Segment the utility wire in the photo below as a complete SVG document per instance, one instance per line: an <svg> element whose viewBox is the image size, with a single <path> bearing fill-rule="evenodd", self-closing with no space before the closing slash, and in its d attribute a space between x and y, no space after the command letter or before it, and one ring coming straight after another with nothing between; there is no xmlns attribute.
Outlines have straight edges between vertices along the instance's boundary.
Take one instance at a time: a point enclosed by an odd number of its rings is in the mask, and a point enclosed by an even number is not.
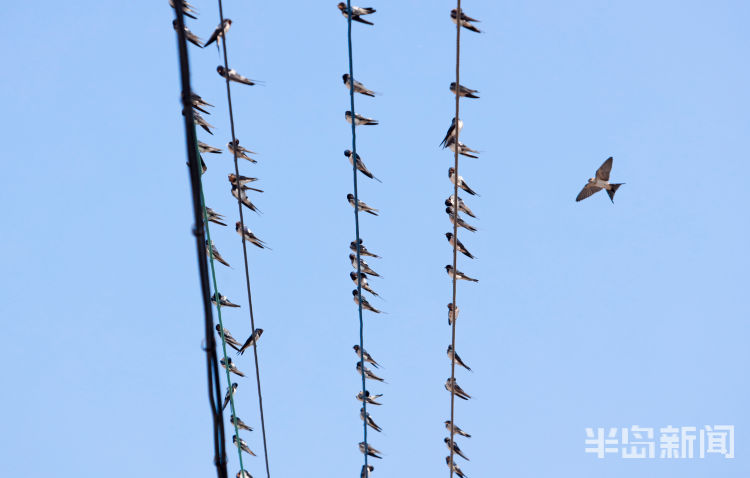
<svg viewBox="0 0 750 478"><path fill-rule="evenodd" d="M239 148L236 141L231 94L230 80L227 47L227 31L220 36L223 43L223 55L224 63L228 106L232 139L235 174L238 179L240 175L239 173L238 158L237 153ZM261 427L263 441L264 455L267 477L270 478L270 472L264 415L257 347L257 339L253 345L253 351L255 367ZM246 242L243 235L241 235L245 277L251 326L251 333L255 332L255 325L247 253ZM245 227L244 221L241 189L238 182L238 193L237 195L240 224L243 231ZM223 7L222 0L218 0L220 21L219 25L223 27L224 23Z"/></svg>

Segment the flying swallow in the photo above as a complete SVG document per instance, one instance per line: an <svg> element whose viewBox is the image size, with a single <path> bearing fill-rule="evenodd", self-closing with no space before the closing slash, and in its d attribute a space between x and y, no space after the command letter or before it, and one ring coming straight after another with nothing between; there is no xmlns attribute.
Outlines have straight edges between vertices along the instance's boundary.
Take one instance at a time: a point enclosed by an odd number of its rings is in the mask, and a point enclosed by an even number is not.
<svg viewBox="0 0 750 478"><path fill-rule="evenodd" d="M457 132L456 129L456 118L454 117L448 130L443 140L439 145L446 149L448 140L452 137L455 137ZM463 121L459 119L458 122L458 133L463 127Z"/></svg>
<svg viewBox="0 0 750 478"><path fill-rule="evenodd" d="M458 93L460 97L472 98L476 99L480 97L475 94L479 92L477 90L471 89L459 84L458 87ZM452 82L450 85L450 91L456 95L456 82Z"/></svg>
<svg viewBox="0 0 750 478"><path fill-rule="evenodd" d="M374 295L374 296L379 297L379 295L372 289L367 281L367 276L363 272L361 275L361 285L362 289L367 291ZM350 272L350 277L356 286L357 282L358 284L357 276L356 272Z"/></svg>
<svg viewBox="0 0 750 478"><path fill-rule="evenodd" d="M238 234L242 236L245 241L249 242L258 247L262 249L265 248L270 249L265 243L252 233L252 231L246 226L242 230L239 220L236 223L236 230Z"/></svg>
<svg viewBox="0 0 750 478"><path fill-rule="evenodd" d="M360 478L368 478L370 477L370 473L374 470L374 466L369 464L367 465L363 465L361 470L361 474Z"/></svg>
<svg viewBox="0 0 750 478"><path fill-rule="evenodd" d="M187 40L200 48L204 48L201 40L199 37L189 30L189 29L185 24L184 29L185 37ZM178 28L177 20L173 20L173 27L176 32Z"/></svg>
<svg viewBox="0 0 750 478"><path fill-rule="evenodd" d="M378 121L370 118L365 117L359 114L355 114L355 125L379 125ZM346 120L350 125L352 121L352 116L351 111L345 111L345 115Z"/></svg>
<svg viewBox="0 0 750 478"><path fill-rule="evenodd" d="M446 464L453 469L454 473L460 478L466 478L466 476L462 471L456 464L452 463L451 462L451 458L450 456L446 456Z"/></svg>
<svg viewBox="0 0 750 478"><path fill-rule="evenodd" d="M381 313L381 311L371 306L367 300L363 297L360 297L356 288L352 292L354 302L358 305L360 305L360 301L363 309L371 311L375 313Z"/></svg>
<svg viewBox="0 0 750 478"><path fill-rule="evenodd" d="M478 158L479 151L473 149L467 146L463 143L459 141L458 144L458 154L462 155L466 157L474 158ZM456 151L456 142L455 137L452 137L447 140L446 147L455 153Z"/></svg>
<svg viewBox="0 0 750 478"><path fill-rule="evenodd" d="M239 199L242 204L251 210L259 214L262 212L249 200L246 194L245 190L245 186L238 187L232 184L231 189L231 193L235 198Z"/></svg>
<svg viewBox="0 0 750 478"><path fill-rule="evenodd" d="M234 425L236 425L238 429L243 429L249 431L253 431L253 428L245 424L239 417L233 416L231 417L230 418L230 422Z"/></svg>
<svg viewBox="0 0 750 478"><path fill-rule="evenodd" d="M358 357L363 359L364 361L373 365L374 367L379 368L380 366L370 355L366 350L360 349L359 345L355 345L354 344L353 349ZM362 350L362 353L360 353L360 350Z"/></svg>
<svg viewBox="0 0 750 478"><path fill-rule="evenodd" d="M213 107L213 105L203 100L200 96L193 92L191 92L191 102L193 107L206 114L211 114L207 110L203 109L202 106Z"/></svg>
<svg viewBox="0 0 750 478"><path fill-rule="evenodd" d="M256 456L254 452L249 448L247 444L243 439L239 438L235 435L233 435L233 443L236 444L239 442L239 445L242 451L244 451L249 454L253 456Z"/></svg>
<svg viewBox="0 0 750 478"><path fill-rule="evenodd" d="M363 406L360 410L360 417L364 422L365 420L368 426L369 426L376 431L381 432L382 432L382 428L378 426L371 417L369 413L370 412L365 412L365 410Z"/></svg>
<svg viewBox="0 0 750 478"><path fill-rule="evenodd" d="M363 211L369 213L373 215L378 216L378 209L373 208L362 201L358 200L357 202L359 207L358 206L359 211ZM355 207L355 199L353 194L350 193L346 195L348 201L352 207Z"/></svg>
<svg viewBox="0 0 750 478"><path fill-rule="evenodd" d="M478 282L478 280L470 277L461 272L462 271L455 270L455 274L453 268L450 264L445 266L446 271L451 278L455 278L461 280L465 280L473 282Z"/></svg>
<svg viewBox="0 0 750 478"><path fill-rule="evenodd" d="M378 394L370 395L369 391L365 391L364 400L363 399L363 393L359 392L356 397L358 401L374 405L383 405L376 400L384 395Z"/></svg>
<svg viewBox="0 0 750 478"><path fill-rule="evenodd" d="M228 69L228 80L252 86L256 84L257 80L252 80L239 74L233 69ZM217 66L217 71L222 78L227 78L227 71L222 65Z"/></svg>
<svg viewBox="0 0 750 478"><path fill-rule="evenodd" d="M217 51L219 47L218 40L224 36L231 26L232 20L228 19L224 19L223 23L217 27L211 35L208 40L203 46L206 47L215 41L217 42Z"/></svg>
<svg viewBox="0 0 750 478"><path fill-rule="evenodd" d="M208 221L215 223L222 226L228 225L222 222L224 216L214 211L210 208L206 207L206 212L208 219Z"/></svg>
<svg viewBox="0 0 750 478"><path fill-rule="evenodd" d="M454 434L458 434L465 437L470 438L471 438L471 435L465 432L455 425L451 425L451 421L447 419L444 423L446 428L448 431L453 433Z"/></svg>
<svg viewBox="0 0 750 478"><path fill-rule="evenodd" d="M228 366L228 370L233 373L241 377L245 377L244 373L241 372L235 365L230 357L227 357ZM222 358L220 361L221 366L226 369L227 365L225 364L225 360Z"/></svg>
<svg viewBox="0 0 750 478"><path fill-rule="evenodd" d="M454 311L454 304L452 303L447 304L447 305L449 313L448 314L449 321L448 322L450 326L457 317L460 312L460 311L459 307L455 306L455 314Z"/></svg>
<svg viewBox="0 0 750 478"><path fill-rule="evenodd" d="M184 15L195 20L198 17L193 14L197 14L197 11L194 10L194 7L187 2L182 0L182 10ZM175 0L169 0L169 5L173 8L175 8Z"/></svg>
<svg viewBox="0 0 750 478"><path fill-rule="evenodd" d="M462 453L462 452L458 446L454 441L452 444L452 451L468 461L470 460ZM451 442L450 438L446 437L444 440L450 451L451 447Z"/></svg>
<svg viewBox="0 0 750 478"><path fill-rule="evenodd" d="M253 163L258 163L255 159L249 157L247 154L258 154L245 148L239 144L239 139L235 138L234 145L231 141L226 144L230 152L234 154L235 149L238 150L236 154L238 158L241 158L249 161Z"/></svg>
<svg viewBox="0 0 750 478"><path fill-rule="evenodd" d="M223 330L224 335L224 339L227 344L234 349L238 351L241 344L236 340L225 327ZM221 338L222 329L220 325L217 323L215 328Z"/></svg>
<svg viewBox="0 0 750 478"><path fill-rule="evenodd" d="M219 304L224 307L233 307L238 308L241 306L236 304L235 304L228 300L225 295L219 294L218 293L219 300ZM215 304L216 304L216 294L217 296L216 292L211 298L211 302Z"/></svg>
<svg viewBox="0 0 750 478"><path fill-rule="evenodd" d="M455 379L448 378L445 384L446 390L453 393L457 396L462 399L467 400L472 397L466 393L456 382Z"/></svg>
<svg viewBox="0 0 750 478"><path fill-rule="evenodd" d="M448 345L447 353L448 357L457 365L461 366L465 368L469 371L472 371L472 369L464 363L460 357L453 349L452 345Z"/></svg>
<svg viewBox="0 0 750 478"><path fill-rule="evenodd" d="M206 248L208 256L213 256L213 258L222 264L226 266L231 268L228 262L225 261L214 245L213 241L206 241Z"/></svg>
<svg viewBox="0 0 750 478"><path fill-rule="evenodd" d="M464 180L462 176L458 175L458 188L462 189L471 195L480 196L473 190L472 190ZM452 184L455 184L455 170L452 166L449 169L449 178Z"/></svg>
<svg viewBox="0 0 750 478"><path fill-rule="evenodd" d="M352 16L352 20L365 24L370 25L374 25L373 23L362 18L360 16L371 14L377 11L373 8L367 7L363 7L351 6ZM342 14L345 18L348 18L348 11L346 3L341 2L336 6L341 10Z"/></svg>
<svg viewBox="0 0 750 478"><path fill-rule="evenodd" d="M367 256L376 258L380 258L381 257L368 251L366 247L362 244L362 240L360 237L359 242L360 256ZM357 245L355 241L350 242L350 249L356 253L357 249Z"/></svg>
<svg viewBox="0 0 750 478"><path fill-rule="evenodd" d="M238 176L231 172L228 176L229 183L233 185L237 185L241 186L251 182L254 182L258 180L258 178L252 177L247 177L242 175Z"/></svg>
<svg viewBox="0 0 750 478"><path fill-rule="evenodd" d="M478 33L482 33L477 27L469 22L480 22L479 20L472 18L461 12L460 16L461 22L461 26L469 30ZM451 19L454 24L458 23L457 22L457 9L452 9L451 12Z"/></svg>
<svg viewBox="0 0 750 478"><path fill-rule="evenodd" d="M477 218L468 206L466 206L463 200L462 200L459 195L458 200L458 211L464 212L472 218ZM455 207L454 195L450 195L445 201L445 205L452 208Z"/></svg>
<svg viewBox="0 0 750 478"><path fill-rule="evenodd" d="M362 453L375 458L382 459L382 456L378 456L383 453L379 451L368 444L363 443L365 442L360 442L359 445L359 449Z"/></svg>
<svg viewBox="0 0 750 478"><path fill-rule="evenodd" d="M580 192L576 198L576 202L580 201L587 198L600 190L605 189L612 203L616 192L623 183L610 183L609 179L613 161L613 157L609 157L598 169L594 177L588 179L588 182Z"/></svg>
<svg viewBox="0 0 750 478"><path fill-rule="evenodd" d="M374 374L369 368L365 367L364 368L364 373L365 377L369 379L374 380L385 383L384 379ZM362 364L359 360L356 363L356 369L357 371L361 376L362 372Z"/></svg>
<svg viewBox="0 0 750 478"><path fill-rule="evenodd" d="M354 83L354 91L361 94L372 97L376 96L374 92L368 89L359 81L355 80ZM343 81L347 88L351 89L350 75L347 73L342 75Z"/></svg>
<svg viewBox="0 0 750 478"><path fill-rule="evenodd" d="M464 221L459 215L457 218L457 224L459 227L463 227L472 232L476 232L477 229ZM448 206L445 211L449 218L452 224L454 222L454 210L452 207Z"/></svg>
<svg viewBox="0 0 750 478"><path fill-rule="evenodd" d="M203 129L207 132L212 135L215 134L209 129L211 128L215 128L214 126L209 124L197 111L193 111L193 119L196 125L200 126Z"/></svg>
<svg viewBox="0 0 750 478"><path fill-rule="evenodd" d="M460 240L456 240L451 232L445 233L445 235L450 245L456 247L457 250L462 253L468 257L473 259L475 258L465 247Z"/></svg>
<svg viewBox="0 0 750 478"><path fill-rule="evenodd" d="M257 342L262 334L264 329L256 328L250 336L238 351L238 355L243 355L245 350L250 347L257 344Z"/></svg>
<svg viewBox="0 0 750 478"><path fill-rule="evenodd" d="M373 175L367 168L362 161L358 153L355 158L357 158L356 163L357 170L361 172L367 177L375 180L382 183L383 182ZM353 164L352 156L352 152L347 149L344 153L349 160L350 164Z"/></svg>
<svg viewBox="0 0 750 478"><path fill-rule="evenodd" d="M237 472L236 477L237 478L253 478L250 473L246 470L242 470L239 472Z"/></svg>
<svg viewBox="0 0 750 478"><path fill-rule="evenodd" d="M231 387L228 387L227 390L224 400L222 408L222 410L226 408L227 405L230 401L230 397L232 397L236 392L238 387L238 383L232 383Z"/></svg>
<svg viewBox="0 0 750 478"><path fill-rule="evenodd" d="M221 154L222 150L219 148L214 147L200 141L198 141L198 148L201 153L208 153Z"/></svg>
<svg viewBox="0 0 750 478"><path fill-rule="evenodd" d="M363 272L372 276L380 277L380 275L373 271L369 266L364 260L360 258L360 268L361 272ZM349 254L349 257L352 263L353 268L356 270L357 268L357 263L355 254Z"/></svg>

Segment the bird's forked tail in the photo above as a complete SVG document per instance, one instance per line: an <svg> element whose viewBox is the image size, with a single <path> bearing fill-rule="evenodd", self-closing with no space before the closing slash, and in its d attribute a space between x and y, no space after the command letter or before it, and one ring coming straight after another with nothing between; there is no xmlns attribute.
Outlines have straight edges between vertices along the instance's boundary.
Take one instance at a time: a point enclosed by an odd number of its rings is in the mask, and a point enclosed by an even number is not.
<svg viewBox="0 0 750 478"><path fill-rule="evenodd" d="M625 183L619 183L615 184L610 184L610 189L607 189L607 193L613 204L613 200L616 192L620 186L624 184Z"/></svg>

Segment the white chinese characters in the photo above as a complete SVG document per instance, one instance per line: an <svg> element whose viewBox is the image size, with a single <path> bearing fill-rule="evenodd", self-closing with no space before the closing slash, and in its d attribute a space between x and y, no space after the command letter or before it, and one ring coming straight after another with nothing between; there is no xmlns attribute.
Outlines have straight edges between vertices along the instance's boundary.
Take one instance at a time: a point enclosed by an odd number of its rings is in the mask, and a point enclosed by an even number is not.
<svg viewBox="0 0 750 478"><path fill-rule="evenodd" d="M634 425L630 427L585 428L585 453L590 453L601 459L608 455L629 459L645 459L649 458L672 459L693 459L697 457L702 459L711 454L729 459L734 458L734 425L723 425L705 426L700 429L694 426L675 427L671 425L656 429Z"/></svg>

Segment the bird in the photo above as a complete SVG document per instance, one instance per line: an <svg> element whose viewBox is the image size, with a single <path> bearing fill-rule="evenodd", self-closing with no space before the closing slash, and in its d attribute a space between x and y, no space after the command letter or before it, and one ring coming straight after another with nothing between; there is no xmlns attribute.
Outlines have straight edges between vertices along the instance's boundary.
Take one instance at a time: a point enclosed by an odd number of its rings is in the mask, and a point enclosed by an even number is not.
<svg viewBox="0 0 750 478"><path fill-rule="evenodd" d="M458 226L466 229L472 232L476 232L478 230L472 226L467 223L459 216L458 216L456 221ZM449 218L452 224L456 216L452 207L448 206L445 211Z"/></svg>
<svg viewBox="0 0 750 478"><path fill-rule="evenodd" d="M382 312L381 311L371 306L367 300L363 297L359 296L357 289L354 289L352 292L354 302L359 306L361 302L361 307L366 310L368 310L378 314Z"/></svg>
<svg viewBox="0 0 750 478"><path fill-rule="evenodd" d="M461 26L469 30L477 33L481 33L481 30L469 22L480 22L479 20L472 18L461 12L460 14ZM451 19L454 24L457 24L457 9L452 9L451 12Z"/></svg>
<svg viewBox="0 0 750 478"><path fill-rule="evenodd" d="M239 144L239 139L235 138L234 143L230 141L227 145L229 151L234 154L235 150L237 151L236 156L239 158L245 159L253 163L258 163L255 159L249 157L247 154L258 154L254 152L247 149L243 147Z"/></svg>
<svg viewBox="0 0 750 478"><path fill-rule="evenodd" d="M383 182L373 175L367 168L362 161L358 153L356 156L356 168L361 172L367 177L375 180L381 183ZM344 153L349 160L350 164L353 164L352 153L348 148Z"/></svg>
<svg viewBox="0 0 750 478"><path fill-rule="evenodd" d="M223 259L223 258L216 248L213 242L207 240L206 243L207 254L212 257L219 262L224 265L231 268L230 264Z"/></svg>
<svg viewBox="0 0 750 478"><path fill-rule="evenodd" d="M226 307L234 307L239 309L240 305L235 304L228 300L224 295L220 294L221 293L215 293L211 298L211 302L215 304L216 304L216 298L217 294L218 294L219 302L220 305Z"/></svg>
<svg viewBox="0 0 750 478"><path fill-rule="evenodd" d="M200 107L204 106L213 107L213 105L203 100L197 93L191 92L191 102L194 108L207 114L211 113Z"/></svg>
<svg viewBox="0 0 750 478"><path fill-rule="evenodd" d="M454 473L461 478L466 478L466 476L462 471L456 464L452 463L451 462L451 458L450 456L446 456L446 464L453 469Z"/></svg>
<svg viewBox="0 0 750 478"><path fill-rule="evenodd" d="M253 80L243 76L239 74L233 69L226 70L222 65L217 66L217 71L219 75L232 81L252 86L256 84L257 80Z"/></svg>
<svg viewBox="0 0 750 478"><path fill-rule="evenodd" d="M382 432L382 428L377 425L371 417L369 413L365 411L364 407L363 406L360 410L360 418L364 421L366 421L367 425L371 427L373 429L379 432Z"/></svg>
<svg viewBox="0 0 750 478"><path fill-rule="evenodd" d="M236 221L236 229L237 233L243 237L243 239L262 249L265 248L270 249L265 243L265 242L261 240L246 226L242 230L240 221Z"/></svg>
<svg viewBox="0 0 750 478"><path fill-rule="evenodd" d="M185 38L190 42L200 48L204 48L201 40L199 37L189 30L189 29L185 24L184 28ZM173 27L175 31L178 31L178 25L177 20L173 20Z"/></svg>
<svg viewBox="0 0 750 478"><path fill-rule="evenodd" d="M364 86L360 81L354 80L354 89L355 93L359 93L367 96L374 97L375 93ZM348 89L351 89L351 85L350 76L347 72L342 77L344 83Z"/></svg>
<svg viewBox="0 0 750 478"><path fill-rule="evenodd" d="M245 424L239 417L235 416L231 416L229 421L239 429L243 429L249 431L253 431L253 428Z"/></svg>
<svg viewBox="0 0 750 478"><path fill-rule="evenodd" d="M365 367L364 368L364 373L365 377L369 379L374 380L381 382L385 382L386 381L382 378L374 374L369 368ZM362 373L362 364L361 360L356 362L356 366L357 372L361 375Z"/></svg>
<svg viewBox="0 0 750 478"><path fill-rule="evenodd" d="M245 350L250 347L257 344L258 341L264 330L257 327L250 336L241 347L238 351L238 355L243 355Z"/></svg>
<svg viewBox="0 0 750 478"><path fill-rule="evenodd" d="M361 279L361 287L375 296L378 297L380 296L372 289L367 281L367 276L363 273L360 275ZM355 284L355 286L358 282L357 275L355 271L350 272L350 277Z"/></svg>
<svg viewBox="0 0 750 478"><path fill-rule="evenodd" d="M367 465L363 465L361 470L361 474L360 478L368 478L370 477L370 473L374 470L374 466L369 464Z"/></svg>
<svg viewBox="0 0 750 478"><path fill-rule="evenodd" d="M458 200L458 211L464 212L472 218L476 218L475 214L471 210L468 206L466 206L463 200L462 200L459 195ZM455 207L454 195L450 195L445 201L445 205L449 207Z"/></svg>
<svg viewBox="0 0 750 478"><path fill-rule="evenodd" d="M357 199L358 209L359 211L363 211L373 215L378 216L378 209L373 208L362 201ZM346 196L348 201L352 207L355 207L355 198L353 194L350 193Z"/></svg>
<svg viewBox="0 0 750 478"><path fill-rule="evenodd" d="M199 126L211 135L215 134L209 128L215 128L214 126L209 124L197 111L193 111L193 119L195 124Z"/></svg>
<svg viewBox="0 0 750 478"><path fill-rule="evenodd" d="M448 231L445 235L450 245L456 247L457 250L462 253L466 256L473 259L475 258L465 247L460 240L454 238L452 233Z"/></svg>
<svg viewBox="0 0 750 478"><path fill-rule="evenodd" d="M458 175L458 188L462 189L471 195L480 196L473 190L472 190L464 180L462 176ZM455 185L455 170L452 166L449 169L449 178L451 183Z"/></svg>
<svg viewBox="0 0 750 478"><path fill-rule="evenodd" d="M237 368L230 357L227 357L227 361L225 364L225 362L224 358L220 359L220 363L224 368L229 370L231 372L241 377L245 377L244 373L243 373L237 369ZM228 363L228 368L226 364L227 363Z"/></svg>
<svg viewBox="0 0 750 478"><path fill-rule="evenodd" d="M468 461L470 460L463 454L463 453L455 442L451 443L451 439L445 436L444 441L449 449L450 451L451 449L451 444L452 446L452 451Z"/></svg>
<svg viewBox="0 0 750 478"><path fill-rule="evenodd" d="M445 266L446 271L450 277L461 280L465 280L473 282L478 282L478 280L465 275L465 274L458 270L454 270L450 264Z"/></svg>
<svg viewBox="0 0 750 478"><path fill-rule="evenodd" d="M465 368L469 371L472 371L472 369L464 363L460 357L453 349L452 345L448 345L447 353L448 357L457 365L461 366Z"/></svg>
<svg viewBox="0 0 750 478"><path fill-rule="evenodd" d="M360 271L373 276L380 277L380 275L370 268L368 264L364 260L360 258ZM353 268L356 270L357 268L357 263L355 254L349 254L349 257L352 263Z"/></svg>
<svg viewBox="0 0 750 478"><path fill-rule="evenodd" d="M459 141L458 144L458 154L462 155L466 157L474 158L478 158L479 151L473 149L467 146L463 143ZM450 137L447 142L446 145L448 149L455 153L456 151L456 142L455 137Z"/></svg>
<svg viewBox="0 0 750 478"><path fill-rule="evenodd" d="M231 398L236 392L238 387L238 383L232 383L230 387L227 388L227 391L224 400L222 408L222 410L225 409Z"/></svg>
<svg viewBox="0 0 750 478"><path fill-rule="evenodd" d="M594 177L588 179L588 183L585 185L576 198L576 203L587 198L600 190L605 189L612 203L616 192L623 183L610 183L609 179L613 161L613 157L609 157L597 170Z"/></svg>
<svg viewBox="0 0 750 478"><path fill-rule="evenodd" d="M455 137L457 133L456 128L456 118L454 117L448 130L443 140L440 144L443 148L446 148L448 140L452 137ZM458 122L458 133L463 127L463 121L459 119Z"/></svg>
<svg viewBox="0 0 750 478"><path fill-rule="evenodd" d="M199 141L198 144L198 148L201 153L208 153L221 154L222 152L223 151L219 148L214 147L207 144Z"/></svg>
<svg viewBox="0 0 750 478"><path fill-rule="evenodd" d="M359 448L362 453L375 458L382 459L382 456L378 456L383 453L379 451L368 444L365 444L365 442L360 442L359 444Z"/></svg>
<svg viewBox="0 0 750 478"><path fill-rule="evenodd" d="M222 24L216 27L216 28L207 41L203 46L206 47L215 41L217 42L217 51L219 48L218 42L221 37L223 37L230 28L233 20L227 18L223 20Z"/></svg>
<svg viewBox="0 0 750 478"><path fill-rule="evenodd" d="M224 339L227 345L231 345L229 346L238 351L241 344L236 340L225 327L223 330ZM221 338L222 332L222 327L217 323L215 328Z"/></svg>
<svg viewBox="0 0 750 478"><path fill-rule="evenodd" d="M447 419L444 423L447 430L452 433L454 434L458 434L465 437L470 438L471 438L471 435L465 432L455 425L451 425L451 421Z"/></svg>
<svg viewBox="0 0 750 478"><path fill-rule="evenodd" d="M351 6L352 20L365 24L370 25L374 25L373 23L367 20L361 18L361 16L371 14L376 12L375 8L367 7L363 7ZM346 3L340 2L337 6L341 11L343 16L348 19L348 11Z"/></svg>
<svg viewBox="0 0 750 478"><path fill-rule="evenodd" d="M459 84L458 87L458 95L461 97L472 98L476 99L480 96L476 96L477 90L471 89ZM450 82L450 91L456 94L456 82Z"/></svg>
<svg viewBox="0 0 750 478"><path fill-rule="evenodd" d="M234 183L231 187L231 194L241 202L245 206L256 213L260 214L261 212L249 199L246 194L245 190L245 186L237 187Z"/></svg>
<svg viewBox="0 0 750 478"><path fill-rule="evenodd" d="M235 435L233 435L233 443L236 444L239 442L239 446L241 450L253 456L256 456L254 452L249 448L247 444L243 439L239 438Z"/></svg>
<svg viewBox="0 0 750 478"><path fill-rule="evenodd" d="M192 5L185 1L181 1L182 9L184 15L188 17L193 19L197 19L197 16L193 15L197 13ZM173 8L175 8L174 0L169 0L169 5Z"/></svg>
<svg viewBox="0 0 750 478"><path fill-rule="evenodd" d="M454 312L454 304L452 303L447 303L448 311L449 311L448 316L449 320L448 321L449 325L452 325L454 320L455 320L460 312L460 308L456 306Z"/></svg>
<svg viewBox="0 0 750 478"><path fill-rule="evenodd" d="M210 208L206 207L206 213L208 220L209 221L217 224L223 226L228 225L222 222L224 216L216 212Z"/></svg>
<svg viewBox="0 0 750 478"><path fill-rule="evenodd" d="M355 114L355 125L379 125L378 121L370 118L365 117L359 114ZM352 123L352 116L351 111L346 111L345 114L346 121L350 124Z"/></svg>
<svg viewBox="0 0 750 478"><path fill-rule="evenodd" d="M239 472L237 472L236 477L237 478L253 478L250 473L246 470L242 470Z"/></svg>
<svg viewBox="0 0 750 478"><path fill-rule="evenodd" d="M360 345L353 345L353 349L358 357L362 359L366 362L372 364L376 368L380 368L380 366L370 355L366 350L360 349ZM362 350L362 353L359 351Z"/></svg>
<svg viewBox="0 0 750 478"><path fill-rule="evenodd" d="M363 242L361 238L359 240L359 244L360 256L367 256L376 258L380 258L381 257L377 255L368 251L366 247L364 246L362 242ZM353 240L350 244L350 249L355 252L357 251L357 242Z"/></svg>
<svg viewBox="0 0 750 478"><path fill-rule="evenodd" d="M382 394L378 394L370 395L369 391L365 391L363 400L363 393L359 392L356 397L358 401L378 406L383 405L375 400L383 396Z"/></svg>
<svg viewBox="0 0 750 478"><path fill-rule="evenodd" d="M455 378L448 378L445 384L445 389L453 393L460 398L464 400L468 400L472 397L469 395L456 383Z"/></svg>
<svg viewBox="0 0 750 478"><path fill-rule="evenodd" d="M251 182L255 182L259 179L254 177L249 177L241 175L237 176L233 173L229 173L228 178L230 184L237 185L241 186Z"/></svg>

